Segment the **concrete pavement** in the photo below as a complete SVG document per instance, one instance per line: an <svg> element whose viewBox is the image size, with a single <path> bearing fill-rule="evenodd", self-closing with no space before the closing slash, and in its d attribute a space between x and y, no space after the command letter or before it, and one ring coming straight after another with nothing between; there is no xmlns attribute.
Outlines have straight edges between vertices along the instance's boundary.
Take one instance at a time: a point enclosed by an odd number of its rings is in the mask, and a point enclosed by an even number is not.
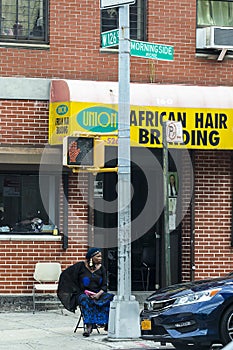
<svg viewBox="0 0 233 350"><path fill-rule="evenodd" d="M0 312L0 350L83 350L87 350L91 349L96 350L121 349L173 349L172 346L161 346L157 343L140 339L128 340L109 340L105 331L102 328L99 335L95 329L89 338L83 337L81 328L79 328L76 333L73 333L79 317L78 313L74 314L63 310L54 310L52 311L39 311L34 314L31 312Z"/></svg>

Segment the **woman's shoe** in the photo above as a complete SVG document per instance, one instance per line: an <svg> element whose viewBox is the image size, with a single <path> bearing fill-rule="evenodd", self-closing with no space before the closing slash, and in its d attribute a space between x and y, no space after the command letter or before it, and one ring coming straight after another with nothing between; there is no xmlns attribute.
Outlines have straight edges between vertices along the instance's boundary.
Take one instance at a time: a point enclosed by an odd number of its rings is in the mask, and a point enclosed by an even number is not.
<svg viewBox="0 0 233 350"><path fill-rule="evenodd" d="M85 337L89 337L92 331L92 325L85 325L83 335Z"/></svg>
<svg viewBox="0 0 233 350"><path fill-rule="evenodd" d="M105 324L104 327L104 331L108 331L108 324Z"/></svg>

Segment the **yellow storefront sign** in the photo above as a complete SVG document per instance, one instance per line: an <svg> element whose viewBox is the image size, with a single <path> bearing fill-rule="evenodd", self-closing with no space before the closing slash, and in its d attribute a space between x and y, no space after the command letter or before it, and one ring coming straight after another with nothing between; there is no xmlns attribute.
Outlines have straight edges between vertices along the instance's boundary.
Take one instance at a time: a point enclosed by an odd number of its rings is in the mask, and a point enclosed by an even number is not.
<svg viewBox="0 0 233 350"><path fill-rule="evenodd" d="M184 143L180 145L176 144L170 144L170 147L178 148L201 149L233 149L233 109L197 108L181 108L167 107L131 106L130 111L130 137L132 146L140 146L158 148L162 148L162 123L167 120L178 121L182 122L183 132L183 139ZM112 105L95 103L77 102L56 102L50 103L49 130L49 143L52 145L62 144L64 137L70 135L74 132L83 132L105 134L109 135L100 137L105 140L106 145L117 145L117 137L113 135L118 131L118 114L117 105Z"/></svg>

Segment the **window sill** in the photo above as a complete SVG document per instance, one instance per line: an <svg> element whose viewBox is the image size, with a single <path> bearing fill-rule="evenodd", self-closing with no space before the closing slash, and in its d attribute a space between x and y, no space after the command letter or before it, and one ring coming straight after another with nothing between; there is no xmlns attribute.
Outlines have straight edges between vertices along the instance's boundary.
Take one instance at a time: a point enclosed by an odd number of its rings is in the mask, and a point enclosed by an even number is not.
<svg viewBox="0 0 233 350"><path fill-rule="evenodd" d="M48 44L42 44L28 43L10 42L6 42L0 41L0 47L15 47L19 48L40 49L49 49L50 47L50 45Z"/></svg>
<svg viewBox="0 0 233 350"><path fill-rule="evenodd" d="M6 240L13 241L54 241L60 241L62 240L62 236L58 235L40 234L24 234L11 233L7 234L0 234L0 241Z"/></svg>

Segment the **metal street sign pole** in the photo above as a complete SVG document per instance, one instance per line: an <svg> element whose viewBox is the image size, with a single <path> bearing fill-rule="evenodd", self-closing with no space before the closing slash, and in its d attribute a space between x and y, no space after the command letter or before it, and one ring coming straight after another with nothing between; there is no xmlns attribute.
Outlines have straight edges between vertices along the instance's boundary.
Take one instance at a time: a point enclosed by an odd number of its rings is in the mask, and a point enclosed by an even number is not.
<svg viewBox="0 0 233 350"><path fill-rule="evenodd" d="M167 139L166 126L166 122L163 122L162 126L163 140L163 176L164 182L163 180L164 186L164 245L165 267L165 280L166 286L170 285L171 283L171 275L170 254L170 241L169 220L169 208L168 187L168 152Z"/></svg>
<svg viewBox="0 0 233 350"><path fill-rule="evenodd" d="M108 338L123 338L127 339L140 337L139 308L139 304L131 294L131 174L130 151L130 51L129 28L129 5L119 6L119 56L118 69L119 89L118 112L118 288L117 293L110 306Z"/></svg>
<svg viewBox="0 0 233 350"><path fill-rule="evenodd" d="M183 131L181 122L169 121L163 121L162 126L163 151L163 176L164 182L163 180L164 188L164 246L165 278L165 282L166 286L171 285L171 251L170 240L169 217L169 204L168 181L168 143L183 143Z"/></svg>

